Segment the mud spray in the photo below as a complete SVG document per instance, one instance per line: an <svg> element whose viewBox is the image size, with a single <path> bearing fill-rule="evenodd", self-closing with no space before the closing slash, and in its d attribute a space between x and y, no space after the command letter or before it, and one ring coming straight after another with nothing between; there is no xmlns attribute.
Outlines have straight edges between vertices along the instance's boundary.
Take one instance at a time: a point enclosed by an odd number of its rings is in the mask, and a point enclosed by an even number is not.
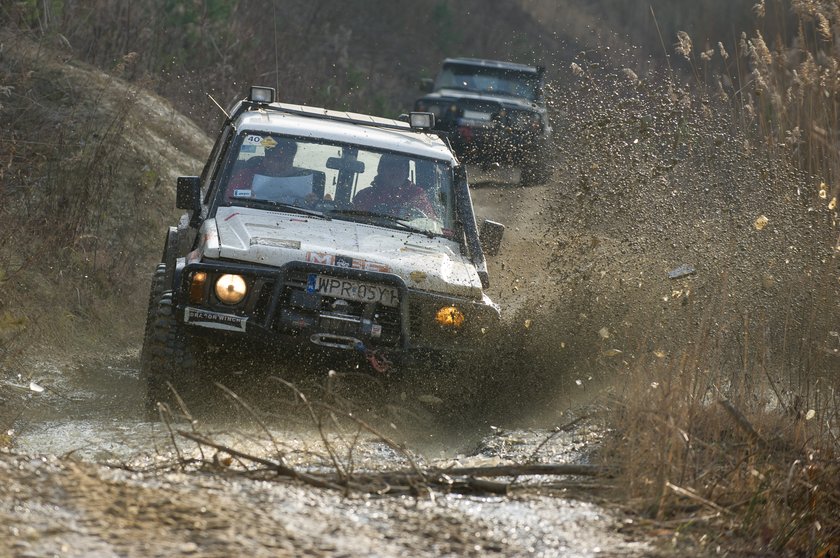
<svg viewBox="0 0 840 558"><path fill-rule="evenodd" d="M749 390L762 377L772 377L780 394L801 388L805 369L813 380L837 370L839 340L833 337L838 310L837 213L820 191L820 180L803 174L790 164L796 144L770 145L760 142L744 93L680 85L673 73L638 75L632 71L580 56L561 75L551 97L555 136L555 174L546 187L524 188L514 184L476 184L473 191L478 216L502 221L508 226L501 253L490 261L493 297L505 310L505 325L489 337L483 358L448 387L468 401L475 423L552 425L571 406L596 402L608 404L611 394L621 394L630 371L652 366L713 368L721 389Z"/></svg>
<svg viewBox="0 0 840 558"><path fill-rule="evenodd" d="M448 370L432 365L425 375L386 388L352 367L337 368L325 391L333 396L354 394L355 409L373 410L387 424L410 430L478 431L492 426L554 427L568 409L588 404L609 405L612 395L621 396L632 372L654 367L682 370L700 367L714 370L716 389L750 389L757 375L772 377L780 394L801 388L803 370L822 376L838 366L836 330L838 283L836 212L820 197L819 180L802 174L789 163L793 146L760 143L743 96L734 91L711 91L685 86L671 73L638 76L634 71L579 56L567 68L558 68L559 78L549 97L555 133L553 181L542 187L521 187L509 175L500 181L475 177L473 195L478 217L502 221L507 227L501 253L490 259L491 297L503 307L504 322L498 330L488 332L481 357ZM388 393L386 400L358 401L359 393ZM341 389L355 378L367 378L363 389ZM322 380L328 369L319 366L316 376Z"/></svg>

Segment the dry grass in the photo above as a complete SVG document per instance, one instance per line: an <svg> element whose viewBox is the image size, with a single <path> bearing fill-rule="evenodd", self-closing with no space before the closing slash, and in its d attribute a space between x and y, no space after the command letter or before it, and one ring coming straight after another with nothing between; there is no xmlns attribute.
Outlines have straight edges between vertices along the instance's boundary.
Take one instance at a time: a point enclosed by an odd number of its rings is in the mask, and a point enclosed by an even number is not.
<svg viewBox="0 0 840 558"><path fill-rule="evenodd" d="M821 556L840 556L840 394L840 341L837 318L840 313L840 253L837 199L839 166L836 73L840 63L834 31L838 22L834 2L793 2L800 24L793 46L769 46L760 33L744 36L737 53L718 49L698 51L687 34L672 41L676 53L690 62L694 72L686 81L674 74L638 74L602 65L590 55L575 59L570 90L555 95L556 107L574 137L560 143L569 172L577 181L566 195L570 221L578 221L579 235L563 246L594 244L592 269L579 280L597 301L574 324L589 333L605 326L610 335L599 343L593 335L580 340L578 354L596 370L619 376L618 387L609 399L607 419L613 434L601 457L621 469L619 481L635 511L711 545L737 546L745 553ZM685 277L666 279L680 263L690 263L697 272ZM618 359L601 359L606 344L622 351ZM618 271L608 266L610 254L628 265ZM559 250L557 276L568 272Z"/></svg>
<svg viewBox="0 0 840 558"><path fill-rule="evenodd" d="M110 72L120 68L124 56L134 52L136 59L122 70L131 82L152 82L152 90L169 99L183 112L209 131L215 132L216 107L205 97L208 93L224 105L244 94L249 83L276 86L283 101L335 108L392 117L409 110L418 94L417 79L433 75L444 56L481 54L532 61L536 44L548 44L552 39L524 12L510 0L465 0L455 3L446 2L420 3L407 0L371 0L364 2L289 0L282 2L143 3L128 4L99 1L83 3L16 2L0 7L0 26L4 23L54 37L78 58Z"/></svg>
<svg viewBox="0 0 840 558"><path fill-rule="evenodd" d="M617 426L601 457L613 464L620 463L622 487L635 511L659 521L681 523L687 527L700 516L705 527L695 531L707 537L706 544L732 546L732 539L740 539L743 550L818 556L835 556L840 549L840 521L835 514L840 496L840 465L838 461L837 426L838 402L835 389L817 390L809 407L783 407L775 394L771 376L754 383L748 397L740 398L736 404L725 395L729 381L728 375L702 368L694 356L680 354L670 366L659 362L643 362L622 377L629 389L612 402L609 423Z"/></svg>
<svg viewBox="0 0 840 558"><path fill-rule="evenodd" d="M4 197L0 227L0 278L7 287L0 303L0 333L4 342L0 361L46 345L57 351L135 345L147 298L132 295L147 290L149 272L163 240L146 232L156 230L175 217L172 199L174 169L180 162L181 172L196 173L200 170L194 154L208 149L207 139L192 125L193 141L180 141L178 149L152 143L148 137L152 128L144 123L167 117L156 114L136 88L106 74L70 63L52 48L50 38L37 43L24 34L3 33L4 52L0 69L0 83L6 92L0 110L7 125L0 137L0 189Z"/></svg>

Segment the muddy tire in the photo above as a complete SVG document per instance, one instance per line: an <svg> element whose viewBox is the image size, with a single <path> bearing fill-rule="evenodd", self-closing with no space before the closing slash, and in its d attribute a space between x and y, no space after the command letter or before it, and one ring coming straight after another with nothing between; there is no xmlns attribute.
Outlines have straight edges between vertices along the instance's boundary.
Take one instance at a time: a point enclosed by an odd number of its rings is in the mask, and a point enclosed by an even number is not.
<svg viewBox="0 0 840 558"><path fill-rule="evenodd" d="M198 386L197 377L198 369L194 343L184 328L175 317L171 291L166 291L161 294L150 317L152 322L147 325L140 361L140 379L146 390L143 408L145 416L152 420L159 418L158 403L164 403L177 413L180 409L175 393L186 403L195 397Z"/></svg>
<svg viewBox="0 0 840 558"><path fill-rule="evenodd" d="M158 313L158 305L165 289L166 264L160 263L153 274L150 289L144 333L144 338L140 356L140 382L144 392L142 398L144 415L150 418L157 417L156 402L147 397L149 378L151 367L149 362L151 339Z"/></svg>
<svg viewBox="0 0 840 558"><path fill-rule="evenodd" d="M165 289L165 285L166 265L162 263L157 266L152 278L147 309L147 314L144 333L144 339L148 336L156 318L158 303Z"/></svg>

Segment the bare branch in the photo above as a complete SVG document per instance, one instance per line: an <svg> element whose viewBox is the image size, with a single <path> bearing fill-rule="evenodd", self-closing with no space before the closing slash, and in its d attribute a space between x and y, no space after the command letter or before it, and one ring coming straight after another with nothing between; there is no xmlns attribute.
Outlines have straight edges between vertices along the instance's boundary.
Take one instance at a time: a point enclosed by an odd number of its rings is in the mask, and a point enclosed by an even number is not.
<svg viewBox="0 0 840 558"><path fill-rule="evenodd" d="M312 405L304 393L293 384L279 377L273 377L278 381L296 393L304 403L314 423L317 427L324 446L337 473L343 478L347 475L332 447L323 429L323 422L316 414Z"/></svg>
<svg viewBox="0 0 840 558"><path fill-rule="evenodd" d="M674 485L671 483L666 481L666 486L677 494L695 501L707 507L709 507L721 513L730 515L729 511L715 503L702 497L691 490Z"/></svg>
<svg viewBox="0 0 840 558"><path fill-rule="evenodd" d="M751 442L755 443L762 447L766 447L767 443L760 435L744 415L727 399L720 399L719 403L729 414L735 421L738 427L747 434Z"/></svg>
<svg viewBox="0 0 840 558"><path fill-rule="evenodd" d="M247 411L252 418L256 421L268 438L274 447L276 454L281 461L283 461L282 454L276 440L263 420L258 416L257 412L238 395L226 386L216 381L215 385L225 393L229 397Z"/></svg>
<svg viewBox="0 0 840 558"><path fill-rule="evenodd" d="M248 461L251 461L265 466L269 469L278 474L298 480L315 487L341 490L345 487L326 481L319 477L299 472L292 468L280 463L248 454L215 442L198 434L180 430L176 431L179 435L203 445L225 452L234 457Z"/></svg>

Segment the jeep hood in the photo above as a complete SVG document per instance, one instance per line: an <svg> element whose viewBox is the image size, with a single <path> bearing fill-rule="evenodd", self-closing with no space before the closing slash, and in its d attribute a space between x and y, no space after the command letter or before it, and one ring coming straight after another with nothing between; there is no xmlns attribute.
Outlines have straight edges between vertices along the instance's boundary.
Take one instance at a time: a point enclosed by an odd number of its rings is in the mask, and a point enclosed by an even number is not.
<svg viewBox="0 0 840 558"><path fill-rule="evenodd" d="M531 110L541 110L537 104L524 98L504 95L495 95L488 93L475 92L456 89L448 89L444 88L425 96L420 100L433 101L447 101L456 102L460 100L465 101L481 103L497 103L503 107L510 109Z"/></svg>
<svg viewBox="0 0 840 558"><path fill-rule="evenodd" d="M391 273L401 277L408 287L443 294L479 299L483 296L480 279L473 264L461 254L457 242L441 237L434 237L367 224L336 219L327 220L309 216L239 207L220 207L215 218L205 221L202 231L200 248L204 257L245 261L257 264L279 266L296 261L318 263Z"/></svg>

